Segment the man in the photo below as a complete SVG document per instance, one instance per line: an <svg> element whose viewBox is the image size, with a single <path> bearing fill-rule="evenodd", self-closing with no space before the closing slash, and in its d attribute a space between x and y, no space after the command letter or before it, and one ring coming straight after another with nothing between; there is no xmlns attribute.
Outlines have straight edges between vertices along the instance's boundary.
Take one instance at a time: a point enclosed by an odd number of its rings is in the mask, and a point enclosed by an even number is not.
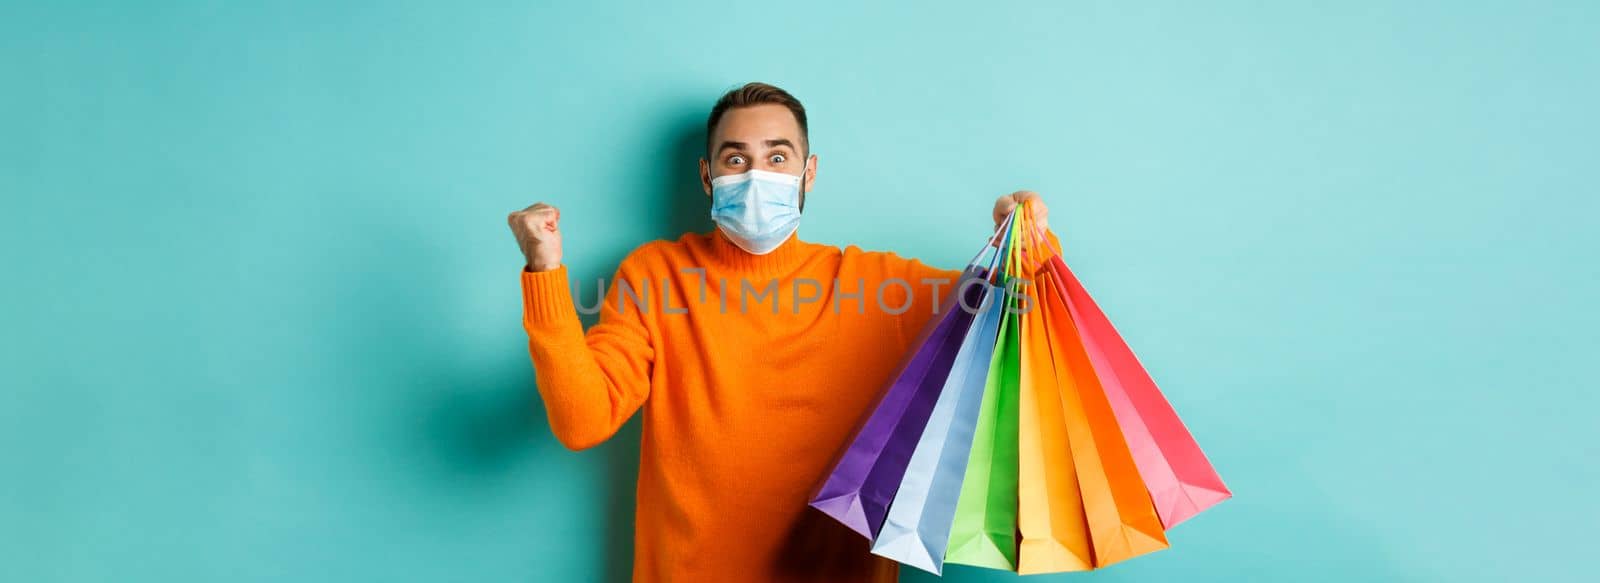
<svg viewBox="0 0 1600 583"><path fill-rule="evenodd" d="M530 353L553 433L565 446L578 451L607 439L641 406L644 417L637 499L634 568L635 581L895 581L896 564L870 554L867 540L807 507L809 496L941 301L953 293L958 272L935 269L897 255L809 243L795 236L805 196L815 183L818 158L810 152L804 107L792 95L772 85L751 83L725 94L710 111L707 150L699 168L703 189L712 199L714 231L643 244L623 260L600 309L600 321L586 333L581 327L563 264L559 210L543 202L511 214L508 220L527 261L522 277ZM997 224L1022 200L1038 198L1033 192L1019 192L997 199L993 212ZM1036 200L1031 206L1042 224L1045 208Z"/></svg>

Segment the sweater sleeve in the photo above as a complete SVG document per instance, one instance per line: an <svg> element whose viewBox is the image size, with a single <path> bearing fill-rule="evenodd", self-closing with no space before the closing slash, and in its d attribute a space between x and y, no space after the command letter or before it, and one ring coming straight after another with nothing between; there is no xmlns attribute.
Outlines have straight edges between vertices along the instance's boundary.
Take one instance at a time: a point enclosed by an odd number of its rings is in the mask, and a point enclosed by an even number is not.
<svg viewBox="0 0 1600 583"><path fill-rule="evenodd" d="M568 282L567 268L563 266L544 272L523 272L524 323L539 391L545 405L552 431L560 443L572 450L587 449L611 437L648 397L654 353L649 333L636 306L619 306L617 284L625 277L620 269L600 309L600 321L585 333L578 318Z"/></svg>
<svg viewBox="0 0 1600 583"><path fill-rule="evenodd" d="M952 298L962 271L935 268L915 259L904 259L891 255L898 269L893 275L910 283L912 292L910 309L899 315L897 320L903 342L908 344L916 338L927 324L940 315L937 311Z"/></svg>

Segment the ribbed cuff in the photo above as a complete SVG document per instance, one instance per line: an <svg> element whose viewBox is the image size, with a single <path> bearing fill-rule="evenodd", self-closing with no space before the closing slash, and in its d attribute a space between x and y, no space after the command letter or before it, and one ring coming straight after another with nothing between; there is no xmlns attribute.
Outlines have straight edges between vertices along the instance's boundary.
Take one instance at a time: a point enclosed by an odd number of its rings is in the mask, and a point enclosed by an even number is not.
<svg viewBox="0 0 1600 583"><path fill-rule="evenodd" d="M567 269L563 264L555 269L539 272L535 272L524 270L521 275L524 304L524 318L526 323L547 325L577 318L568 280Z"/></svg>

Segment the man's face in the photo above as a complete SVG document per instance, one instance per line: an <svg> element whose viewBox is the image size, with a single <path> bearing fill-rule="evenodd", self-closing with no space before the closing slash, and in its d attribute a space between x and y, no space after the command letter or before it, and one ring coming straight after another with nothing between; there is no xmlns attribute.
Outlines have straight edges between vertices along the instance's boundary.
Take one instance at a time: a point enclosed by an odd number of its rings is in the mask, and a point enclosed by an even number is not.
<svg viewBox="0 0 1600 583"><path fill-rule="evenodd" d="M803 192L810 192L815 176L816 157L803 158L808 145L803 142L797 120L785 106L774 104L765 104L731 109L725 112L714 131L711 141L710 160L702 159L700 163L703 188L707 195L711 194L711 179L719 176L743 173L753 169L803 176L805 182Z"/></svg>

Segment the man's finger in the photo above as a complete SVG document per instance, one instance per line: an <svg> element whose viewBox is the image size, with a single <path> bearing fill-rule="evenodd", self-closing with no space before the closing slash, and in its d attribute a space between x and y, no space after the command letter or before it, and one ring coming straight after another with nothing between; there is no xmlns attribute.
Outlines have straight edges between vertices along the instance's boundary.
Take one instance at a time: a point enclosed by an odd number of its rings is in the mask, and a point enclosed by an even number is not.
<svg viewBox="0 0 1600 583"><path fill-rule="evenodd" d="M559 224L559 215L553 211L549 212L541 212L529 215L528 222L531 231L539 235L550 232L556 232Z"/></svg>
<svg viewBox="0 0 1600 583"><path fill-rule="evenodd" d="M998 199L994 208L993 214L993 218L997 226L1009 215L1016 206L1016 201L1009 196Z"/></svg>

